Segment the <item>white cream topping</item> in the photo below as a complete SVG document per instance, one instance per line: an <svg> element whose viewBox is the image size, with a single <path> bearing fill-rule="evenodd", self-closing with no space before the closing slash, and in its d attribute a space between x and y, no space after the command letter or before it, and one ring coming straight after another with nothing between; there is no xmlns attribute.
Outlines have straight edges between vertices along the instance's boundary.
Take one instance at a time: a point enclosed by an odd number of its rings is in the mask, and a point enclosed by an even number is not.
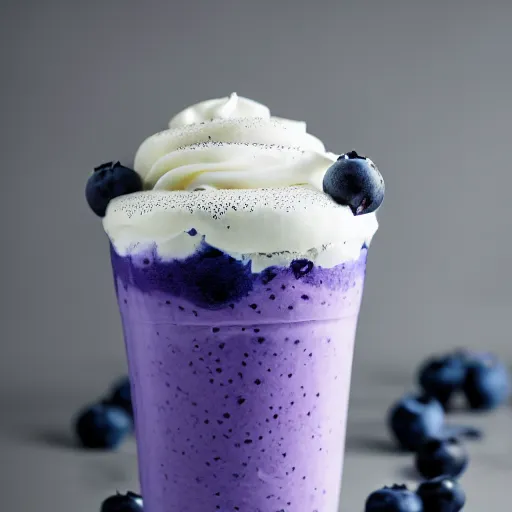
<svg viewBox="0 0 512 512"><path fill-rule="evenodd" d="M187 108L174 116L169 123L169 128L179 128L184 126L214 120L212 119L246 118L255 117L270 118L270 112L269 108L262 104L250 99L239 97L236 93L232 93L229 98L212 99L201 102Z"/></svg>
<svg viewBox="0 0 512 512"><path fill-rule="evenodd" d="M272 117L267 107L251 100L233 94L228 98L209 100L185 109L170 121L168 130L155 134L144 141L136 154L134 167L143 179L145 191L114 199L108 208L103 224L118 253L124 254L155 244L162 257L184 257L193 252L203 236L206 242L241 259L252 259L255 270L274 264L286 264L298 257L307 257L324 266L332 266L344 260L358 257L362 243L369 243L378 225L374 214L355 217L348 207L338 205L322 191L322 177L338 156L326 151L322 141L307 133L305 123ZM191 229L197 229L197 237L186 234Z"/></svg>

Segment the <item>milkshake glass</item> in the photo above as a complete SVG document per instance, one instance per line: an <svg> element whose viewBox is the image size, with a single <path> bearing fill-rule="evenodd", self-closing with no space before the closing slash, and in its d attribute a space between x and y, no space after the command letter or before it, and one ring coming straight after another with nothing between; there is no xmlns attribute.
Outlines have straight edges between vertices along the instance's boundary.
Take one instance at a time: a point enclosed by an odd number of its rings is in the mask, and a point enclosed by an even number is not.
<svg viewBox="0 0 512 512"><path fill-rule="evenodd" d="M355 217L348 207L338 205L320 189L322 174L337 158L326 152L321 141L306 133L305 124L272 117L265 106L234 95L227 99L204 102L187 109L171 120L170 129L147 139L138 150L134 167L144 180L146 191L113 199L103 223L111 241L111 257L128 358L134 408L140 477L145 512L202 512L229 511L252 512L336 512L338 508L354 340L365 275L367 248L378 225L374 214Z"/></svg>

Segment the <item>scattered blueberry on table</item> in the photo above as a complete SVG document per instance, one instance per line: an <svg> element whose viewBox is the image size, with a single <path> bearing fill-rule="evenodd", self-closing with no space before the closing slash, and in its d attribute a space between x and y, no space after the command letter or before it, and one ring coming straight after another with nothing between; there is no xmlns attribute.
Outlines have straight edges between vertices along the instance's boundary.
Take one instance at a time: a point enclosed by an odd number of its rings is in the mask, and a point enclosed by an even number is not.
<svg viewBox="0 0 512 512"><path fill-rule="evenodd" d="M143 501L141 496L132 492L128 492L127 494L118 494L111 496L104 500L101 506L100 512L143 512Z"/></svg>
<svg viewBox="0 0 512 512"><path fill-rule="evenodd" d="M402 449L410 451L414 451L428 438L434 437L440 434L443 430L445 417L444 411L441 405L435 398L424 395L407 395L392 406L389 415L389 426L394 437Z"/></svg>
<svg viewBox="0 0 512 512"><path fill-rule="evenodd" d="M394 485L390 487L385 487L371 493L366 500L365 508L365 512L459 512L464 507L466 499L464 492L458 481L445 475L422 482L418 487L416 491L409 490L406 485Z"/></svg>
<svg viewBox="0 0 512 512"><path fill-rule="evenodd" d="M404 485L394 485L390 487L384 487L370 494L367 499L365 506L365 512L423 512L423 506L421 500L416 493L410 490Z"/></svg>
<svg viewBox="0 0 512 512"><path fill-rule="evenodd" d="M452 353L428 359L420 368L418 372L418 381L424 393L439 400L445 409L449 409L451 401L456 395L463 394L470 408L474 410L492 410L503 404L510 396L512 387L510 372L504 363L496 356L487 352L478 352L466 350L459 350Z"/></svg>
<svg viewBox="0 0 512 512"><path fill-rule="evenodd" d="M453 477L458 477L464 472L467 466L469 458L467 450L461 441L455 437L447 438L432 438L423 442L416 453L415 458L415 464L418 471L424 478L431 479L443 475Z"/></svg>
<svg viewBox="0 0 512 512"><path fill-rule="evenodd" d="M370 159L360 155L355 151L351 151L343 155L327 170L323 180L323 191L332 197L337 204L348 205L351 209L354 215L360 215L370 213L378 209L384 198L385 187L383 178L375 165Z"/></svg>
<svg viewBox="0 0 512 512"><path fill-rule="evenodd" d="M74 419L74 427L76 435L81 445L86 448L108 450L116 449L133 429L133 412L129 380L127 376L116 382L107 396L103 399L81 410Z"/></svg>
<svg viewBox="0 0 512 512"><path fill-rule="evenodd" d="M467 368L465 359L458 353L437 357L429 358L420 368L418 378L420 386L426 394L435 398L442 404L445 409L449 408L450 402L454 396L462 390L463 385L466 375Z"/></svg>
<svg viewBox="0 0 512 512"><path fill-rule="evenodd" d="M421 498L423 505L423 512L459 512L464 507L466 499L464 491L458 482L452 478L445 476L441 476L421 483L417 490L417 495Z"/></svg>
<svg viewBox="0 0 512 512"><path fill-rule="evenodd" d="M465 504L465 493L455 478L465 471L469 459L467 451L459 437L477 438L481 436L481 431L470 426L445 425L445 409L449 409L451 399L458 393L463 393L471 409L488 410L493 409L504 403L511 394L511 378L507 368L494 354L459 351L454 353L430 359L420 367L418 378L423 393L406 395L391 407L388 419L390 430L401 448L415 452L415 464L418 471L424 478L430 479L420 484L416 492L411 491L404 485L395 485L372 492L366 501L365 512L459 512ZM76 433L83 447L105 449L115 449L133 428L133 412L129 378L125 377L116 383L106 399L81 411L75 422ZM125 496L119 493L106 499L102 504L101 512L143 512L142 497L129 491Z"/></svg>
<svg viewBox="0 0 512 512"><path fill-rule="evenodd" d="M135 171L120 164L120 162L107 162L95 168L93 173L89 178L86 185L86 199L90 207L97 216L104 217L109 203L112 199L120 196L140 191L143 189L141 177Z"/></svg>
<svg viewBox="0 0 512 512"><path fill-rule="evenodd" d="M75 421L75 431L81 445L86 448L107 450L116 448L125 439L132 429L132 420L128 413L122 408L107 404L101 403L87 407L79 413Z"/></svg>
<svg viewBox="0 0 512 512"><path fill-rule="evenodd" d="M483 354L478 357L470 358L467 362L467 370L463 386L463 391L470 408L476 410L491 410L505 403L510 396L511 386L511 379L509 371L505 364L492 354Z"/></svg>
<svg viewBox="0 0 512 512"><path fill-rule="evenodd" d="M124 377L124 378L117 382L113 388L112 393L108 401L110 403L118 406L122 408L128 412L133 418L133 411L131 393L130 382L128 377Z"/></svg>

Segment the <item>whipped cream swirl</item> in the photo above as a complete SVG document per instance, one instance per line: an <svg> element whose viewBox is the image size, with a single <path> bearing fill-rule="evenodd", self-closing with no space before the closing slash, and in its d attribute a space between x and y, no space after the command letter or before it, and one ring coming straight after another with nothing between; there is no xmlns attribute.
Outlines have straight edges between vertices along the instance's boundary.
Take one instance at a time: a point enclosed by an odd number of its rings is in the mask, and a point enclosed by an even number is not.
<svg viewBox="0 0 512 512"><path fill-rule="evenodd" d="M170 129L151 136L140 147L135 158L135 169L143 179L146 189L165 190L191 190L208 188L227 189L271 188L310 184L321 189L322 179L326 169L336 160L336 155L326 152L323 143L315 137L307 133L305 123L271 116L268 107L233 93L230 97L205 101L184 110L170 120Z"/></svg>
<svg viewBox="0 0 512 512"><path fill-rule="evenodd" d="M295 259L306 258L321 266L330 267L345 261L358 258L363 244L369 244L378 226L374 213L354 217L349 207L340 205L322 191L322 182L326 171L338 156L327 152L322 142L307 132L305 123L272 116L266 106L233 93L230 97L205 101L187 108L171 119L168 129L146 139L137 151L134 167L143 179L145 191L118 197L110 202L103 224L117 252L122 255L133 254L155 247L162 258L184 258L196 251L204 241L238 259L251 262L253 272L274 265L287 265Z"/></svg>

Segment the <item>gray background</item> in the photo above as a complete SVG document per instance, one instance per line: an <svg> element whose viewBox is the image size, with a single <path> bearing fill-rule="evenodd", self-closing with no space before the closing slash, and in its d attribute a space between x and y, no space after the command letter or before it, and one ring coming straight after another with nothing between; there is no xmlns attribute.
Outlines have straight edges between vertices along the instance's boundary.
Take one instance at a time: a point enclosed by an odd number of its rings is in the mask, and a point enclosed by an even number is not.
<svg viewBox="0 0 512 512"><path fill-rule="evenodd" d="M121 331L110 273L106 238L98 220L88 211L83 196L85 181L92 166L114 157L129 161L143 138L164 127L172 114L190 103L235 92L267 103L276 115L307 120L310 131L321 137L330 149L341 152L354 148L372 155L386 177L387 197L380 214L381 227L372 248L355 358L342 510L362 511L366 494L382 484L412 480L411 457L393 454L382 419L390 403L406 389L412 389L415 366L427 354L457 346L493 349L510 362L511 270L510 220L512 215L510 158L512 103L512 6L511 2L433 1L286 2L282 1L106 1L68 2L3 0L0 4L2 208L2 325L0 371L0 449L2 509L12 512L96 511L102 498L115 489L137 488L134 445L129 443L117 455L76 452L68 443L69 420L78 407L101 394L125 368ZM463 481L469 497L467 511L503 510L512 476L510 409L470 420L486 427L487 440L471 447L473 462Z"/></svg>

